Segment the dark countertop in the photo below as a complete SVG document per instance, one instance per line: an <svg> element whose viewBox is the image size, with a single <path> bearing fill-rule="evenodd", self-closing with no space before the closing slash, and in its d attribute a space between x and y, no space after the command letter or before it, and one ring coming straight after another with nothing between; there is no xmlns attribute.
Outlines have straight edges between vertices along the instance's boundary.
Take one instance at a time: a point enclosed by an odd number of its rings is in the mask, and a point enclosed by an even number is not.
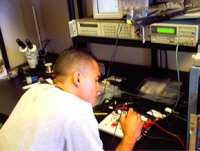
<svg viewBox="0 0 200 151"><path fill-rule="evenodd" d="M19 77L14 78L9 80L4 80L0 82L0 113L2 113L6 115L10 115L10 114L17 103L22 95L22 94L26 91L22 89L22 86L27 85L25 82L21 82Z"/></svg>

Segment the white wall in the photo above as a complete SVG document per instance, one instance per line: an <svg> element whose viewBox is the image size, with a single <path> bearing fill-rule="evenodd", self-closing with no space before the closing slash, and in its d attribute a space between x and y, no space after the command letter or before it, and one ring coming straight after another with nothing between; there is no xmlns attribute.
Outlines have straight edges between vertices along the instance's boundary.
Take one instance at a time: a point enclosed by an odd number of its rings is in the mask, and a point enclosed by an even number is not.
<svg viewBox="0 0 200 151"><path fill-rule="evenodd" d="M44 28L43 15L42 17L41 8L41 4L40 0L20 0L21 8L22 12L22 16L24 23L25 28L27 32L27 34L26 38L30 40L31 42L32 43L36 45L39 51L41 49L39 44L40 42L38 37L40 34L41 41L44 41L46 38L46 32ZM38 24L39 30L39 35L37 34L36 25L37 24ZM34 18L34 13L35 11L36 18ZM22 39L23 41L26 39Z"/></svg>
<svg viewBox="0 0 200 151"><path fill-rule="evenodd" d="M25 28L24 22L22 18L22 14L21 7L19 1L13 1L1 0L0 3L0 24L4 40L5 46L7 53L10 65L11 68L20 64L24 63L26 60L23 54L19 52L19 48L16 42L16 38L20 38L24 39L27 35Z"/></svg>
<svg viewBox="0 0 200 151"><path fill-rule="evenodd" d="M151 54L150 49L137 48L127 47L118 46L117 55L116 53L115 61L118 62L126 63L131 64L146 66L151 66ZM110 59L111 59L114 46L106 45L94 44L90 44L89 47L97 57L97 58L102 60L106 60L110 61ZM178 58L179 70L182 71L189 72L189 69L190 67L193 63L192 57L191 56L196 53L178 52ZM169 69L176 70L176 62L175 51L167 51L168 57L168 65ZM165 56L164 54L162 56L163 61L162 63L164 68L165 66ZM160 61L159 58L159 50L158 52L158 66Z"/></svg>
<svg viewBox="0 0 200 151"><path fill-rule="evenodd" d="M68 23L69 19L68 14L67 0L18 0L12 1L0 0L0 23L10 64L12 68L26 61L26 59L23 54L18 51L18 46L15 41L17 37L21 39L29 38L32 42L38 46L39 42L37 36L32 11L32 5L35 5L42 40L49 39L51 40L50 45L54 51L54 52L59 53L72 45L72 41L69 34L69 30ZM150 66L151 64L151 59L150 50L141 48L126 47L118 46L118 50L115 59L116 62L120 62L132 64ZM99 59L106 60L110 60L114 46L107 45L93 44L88 44L88 46L94 53ZM179 65L179 70L188 72L190 67L193 63L191 57L193 53L180 52L178 53ZM88 16L92 15L92 0L83 0L84 16ZM174 70L176 69L175 58L175 51L168 51L168 58L169 68ZM51 51L51 50L48 46L48 50Z"/></svg>
<svg viewBox="0 0 200 151"><path fill-rule="evenodd" d="M1 1L0 2L0 25L2 30L2 34L4 39L5 46L8 57L9 63L11 68L13 68L26 62L27 62L27 60L25 56L19 51L19 47L16 41L17 38L21 39L24 43L25 39L28 39L39 48L39 42L36 30L35 22L33 14L32 6L35 6L35 11L37 15L37 18L38 24L41 30L41 38L46 39L45 31L43 27L43 22L41 13L40 2L39 0L31 0L27 1L21 0L9 1L3 0Z"/></svg>
<svg viewBox="0 0 200 151"><path fill-rule="evenodd" d="M16 42L16 39L19 38L23 41L26 39L28 39L40 49L39 40L36 29L36 26L33 13L33 5L37 18L37 22L39 27L40 37L42 42L47 39L51 39L49 46L51 46L54 52L59 53L72 45L72 41L69 35L68 27L68 23L69 17L68 13L67 0L61 0L57 1L53 0L17 0L13 1L1 0L0 3L0 24L9 61L11 69L12 68L26 62L26 57L19 51L19 47ZM47 50L51 52L50 47L46 47Z"/></svg>
<svg viewBox="0 0 200 151"><path fill-rule="evenodd" d="M70 38L68 20L69 22L69 18L68 9L67 0L41 0L41 10L43 18L45 30L47 37L47 38L51 40L50 44L52 48L56 53L60 53L61 52L65 49L70 47L72 44L72 39Z"/></svg>
<svg viewBox="0 0 200 151"><path fill-rule="evenodd" d="M151 54L149 49L137 48L133 49L135 48L127 47L117 46L117 52L115 57L115 61L118 62L132 64L143 65L150 66L151 64ZM90 45L89 45L91 50L92 50L95 55L96 56L101 60L106 60L110 61L112 56L115 49L115 46L113 45L106 45L96 44L92 44Z"/></svg>
<svg viewBox="0 0 200 151"><path fill-rule="evenodd" d="M1 48L0 50L0 59L3 60L2 53L1 52Z"/></svg>

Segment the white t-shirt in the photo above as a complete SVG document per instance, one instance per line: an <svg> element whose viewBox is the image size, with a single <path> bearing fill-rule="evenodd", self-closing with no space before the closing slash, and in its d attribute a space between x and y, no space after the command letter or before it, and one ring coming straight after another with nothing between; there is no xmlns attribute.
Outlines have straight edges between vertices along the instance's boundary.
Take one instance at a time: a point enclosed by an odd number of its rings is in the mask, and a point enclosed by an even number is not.
<svg viewBox="0 0 200 151"><path fill-rule="evenodd" d="M65 150L84 150L88 151L97 150L102 150L103 146L99 136L98 124L93 114L92 108L91 104L88 103L69 93L67 93L52 85L46 84L42 84L34 86L30 89L23 95L6 122L0 131L0 150L26 150L43 151L41 150L49 151L54 150L58 151Z"/></svg>

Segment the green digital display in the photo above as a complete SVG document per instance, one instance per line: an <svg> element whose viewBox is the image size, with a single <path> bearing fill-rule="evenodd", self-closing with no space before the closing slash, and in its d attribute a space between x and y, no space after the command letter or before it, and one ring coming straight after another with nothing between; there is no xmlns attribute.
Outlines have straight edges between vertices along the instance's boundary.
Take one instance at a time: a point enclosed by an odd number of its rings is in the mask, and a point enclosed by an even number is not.
<svg viewBox="0 0 200 151"><path fill-rule="evenodd" d="M175 33L175 29L173 28L162 28L158 27L157 29L157 33L163 33L174 34Z"/></svg>

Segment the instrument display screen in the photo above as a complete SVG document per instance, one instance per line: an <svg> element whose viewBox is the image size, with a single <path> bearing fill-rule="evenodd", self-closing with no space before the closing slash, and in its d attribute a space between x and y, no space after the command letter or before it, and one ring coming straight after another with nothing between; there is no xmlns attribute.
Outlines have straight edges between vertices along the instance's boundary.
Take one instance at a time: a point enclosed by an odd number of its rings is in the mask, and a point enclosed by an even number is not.
<svg viewBox="0 0 200 151"><path fill-rule="evenodd" d="M87 23L89 24L85 23L80 23L80 27L93 27L97 28L98 26L98 24L91 24Z"/></svg>
<svg viewBox="0 0 200 151"><path fill-rule="evenodd" d="M174 34L175 33L175 29L173 28L163 28L159 27L161 28L157 28L157 32L160 33L165 33Z"/></svg>
<svg viewBox="0 0 200 151"><path fill-rule="evenodd" d="M153 33L161 34L176 35L177 33L177 27L172 27L174 26L171 27L167 26L169 27L165 26L152 26L151 31Z"/></svg>

